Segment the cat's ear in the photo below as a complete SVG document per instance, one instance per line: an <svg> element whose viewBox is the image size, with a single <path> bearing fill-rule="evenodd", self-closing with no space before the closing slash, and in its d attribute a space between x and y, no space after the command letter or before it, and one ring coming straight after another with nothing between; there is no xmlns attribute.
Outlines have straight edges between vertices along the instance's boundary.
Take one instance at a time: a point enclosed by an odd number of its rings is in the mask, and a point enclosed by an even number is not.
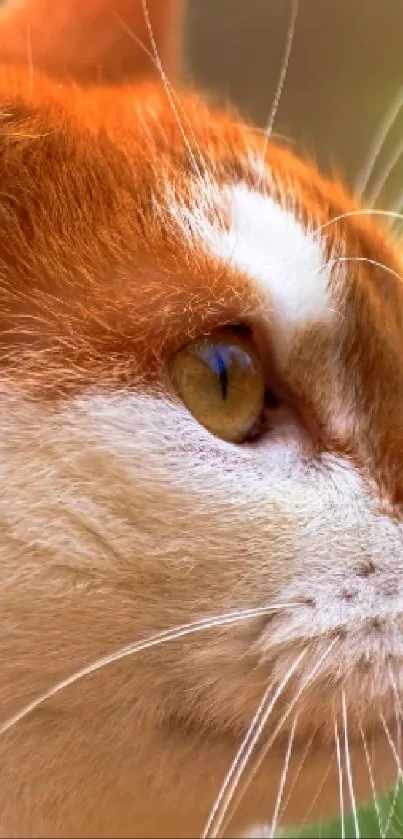
<svg viewBox="0 0 403 839"><path fill-rule="evenodd" d="M16 64L48 72L61 78L66 77L82 82L123 82L158 74L154 55L150 57L153 52L150 36L151 27L162 66L169 77L177 75L180 57L181 23L184 0L7 0L1 5L0 20L0 62Z"/></svg>

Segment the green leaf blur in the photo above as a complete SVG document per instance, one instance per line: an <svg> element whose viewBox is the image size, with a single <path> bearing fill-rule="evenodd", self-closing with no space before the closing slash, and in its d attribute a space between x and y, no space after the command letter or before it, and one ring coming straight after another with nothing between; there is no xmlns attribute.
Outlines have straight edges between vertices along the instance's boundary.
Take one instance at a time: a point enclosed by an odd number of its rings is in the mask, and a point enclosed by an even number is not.
<svg viewBox="0 0 403 839"><path fill-rule="evenodd" d="M289 837L295 839L316 839L316 837L323 839L339 839L344 835L346 839L354 839L358 836L362 839L378 839L378 837L385 837L385 839L400 839L403 835L403 783L401 782L398 788L392 790L378 801L378 806L367 807L362 809L358 812L358 833L351 814L346 814L344 833L339 819L329 823L321 823L311 824L301 828L297 826L278 835L283 839Z"/></svg>

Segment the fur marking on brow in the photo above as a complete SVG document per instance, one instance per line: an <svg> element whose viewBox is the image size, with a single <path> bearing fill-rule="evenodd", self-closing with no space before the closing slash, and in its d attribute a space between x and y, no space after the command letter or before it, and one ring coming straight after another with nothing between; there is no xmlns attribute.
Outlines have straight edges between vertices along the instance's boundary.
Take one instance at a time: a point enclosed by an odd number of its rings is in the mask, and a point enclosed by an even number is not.
<svg viewBox="0 0 403 839"><path fill-rule="evenodd" d="M208 240L208 247L219 257L248 274L263 293L269 295L275 323L281 334L331 319L334 315L328 286L331 274L331 266L327 264L321 241L309 239L309 234L291 211L282 207L271 197L251 190L242 183L234 186L225 188L225 197L230 207L230 226L228 230L211 230Z"/></svg>

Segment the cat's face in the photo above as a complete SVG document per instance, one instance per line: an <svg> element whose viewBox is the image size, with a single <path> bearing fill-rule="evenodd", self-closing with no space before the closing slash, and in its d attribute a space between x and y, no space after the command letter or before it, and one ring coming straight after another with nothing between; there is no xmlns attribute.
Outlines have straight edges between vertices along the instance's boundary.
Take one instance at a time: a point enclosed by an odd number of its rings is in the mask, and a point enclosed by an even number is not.
<svg viewBox="0 0 403 839"><path fill-rule="evenodd" d="M343 770L345 807L398 774L400 697L403 546L402 502L403 296L399 259L383 228L361 212L340 185L323 180L315 170L228 115L215 112L191 95L183 95L176 116L161 89L148 87L78 91L41 81L32 86L26 74L8 69L0 82L4 111L0 141L1 407L0 684L0 803L6 835L194 835L243 830L257 822L297 819L338 810L340 766ZM260 703L261 713L214 812L208 817ZM280 780L291 753L284 791Z"/></svg>

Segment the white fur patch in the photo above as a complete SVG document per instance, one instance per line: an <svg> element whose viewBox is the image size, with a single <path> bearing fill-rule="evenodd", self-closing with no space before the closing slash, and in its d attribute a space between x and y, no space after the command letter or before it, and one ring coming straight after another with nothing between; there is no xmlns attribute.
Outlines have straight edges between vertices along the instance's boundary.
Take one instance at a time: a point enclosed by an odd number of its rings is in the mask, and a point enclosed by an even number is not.
<svg viewBox="0 0 403 839"><path fill-rule="evenodd" d="M208 236L208 246L217 256L245 272L268 297L274 327L283 341L296 331L312 324L327 321L333 317L334 311L328 287L332 266L327 264L321 239L307 231L291 210L283 207L269 196L253 191L244 185L225 188L225 200L230 203L231 225L229 231L214 229Z"/></svg>

